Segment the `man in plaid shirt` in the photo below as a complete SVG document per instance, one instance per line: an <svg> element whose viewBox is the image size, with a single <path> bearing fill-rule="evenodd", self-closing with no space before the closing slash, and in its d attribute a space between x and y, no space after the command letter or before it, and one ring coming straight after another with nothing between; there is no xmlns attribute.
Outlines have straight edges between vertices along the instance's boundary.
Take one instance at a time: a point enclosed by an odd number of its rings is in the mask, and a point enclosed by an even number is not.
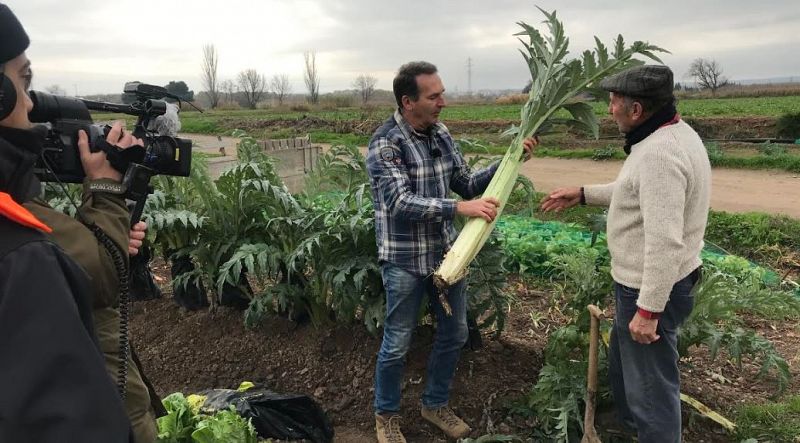
<svg viewBox="0 0 800 443"><path fill-rule="evenodd" d="M413 62L402 65L392 85L399 109L374 133L370 141L367 162L375 211L377 245L387 299L383 340L376 364L374 404L378 442L406 442L400 430L400 398L404 361L417 321L418 313L425 294L432 298L435 290L431 276L457 237L453 222L455 216L482 217L490 223L496 217L499 201L490 197L470 200L484 192L499 164L472 173L446 127L437 120L444 105L444 88L435 66L426 62ZM469 426L448 407L450 386L462 348L468 339L466 285L463 280L449 288L448 299L453 311L453 316L447 316L438 302L433 303L437 324L436 338L428 365L425 389L422 400L422 416L441 429L451 438L462 438L470 432ZM537 142L530 138L524 142L528 156ZM464 200L450 198L450 190L460 195Z"/></svg>

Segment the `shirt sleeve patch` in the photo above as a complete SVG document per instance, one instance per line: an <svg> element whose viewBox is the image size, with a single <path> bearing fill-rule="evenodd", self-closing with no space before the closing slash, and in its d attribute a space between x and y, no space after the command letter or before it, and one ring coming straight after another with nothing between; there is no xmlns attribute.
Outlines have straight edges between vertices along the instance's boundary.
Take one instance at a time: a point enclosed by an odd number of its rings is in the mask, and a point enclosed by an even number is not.
<svg viewBox="0 0 800 443"><path fill-rule="evenodd" d="M390 147L383 147L385 148L381 148L380 153L382 160L387 161L391 161L395 160L396 157L395 150Z"/></svg>

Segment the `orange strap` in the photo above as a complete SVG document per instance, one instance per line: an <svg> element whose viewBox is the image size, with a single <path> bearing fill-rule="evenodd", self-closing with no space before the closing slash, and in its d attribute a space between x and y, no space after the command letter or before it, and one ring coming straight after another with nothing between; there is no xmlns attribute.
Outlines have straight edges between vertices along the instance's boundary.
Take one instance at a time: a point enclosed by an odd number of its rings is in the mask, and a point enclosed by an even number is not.
<svg viewBox="0 0 800 443"><path fill-rule="evenodd" d="M36 218L33 214L13 200L9 194L0 191L0 216L3 216L21 225L37 229L49 233L53 232L51 228Z"/></svg>

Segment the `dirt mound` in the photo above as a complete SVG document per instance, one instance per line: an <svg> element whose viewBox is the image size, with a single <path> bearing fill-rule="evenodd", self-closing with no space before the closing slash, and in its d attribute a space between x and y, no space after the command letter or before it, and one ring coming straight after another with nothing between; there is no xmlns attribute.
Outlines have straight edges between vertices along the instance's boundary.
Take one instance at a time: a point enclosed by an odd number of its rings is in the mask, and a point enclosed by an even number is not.
<svg viewBox="0 0 800 443"><path fill-rule="evenodd" d="M300 118L280 119L256 119L225 117L221 118L221 126L230 129L241 128L249 131L260 130L274 131L288 129L299 132L324 131L345 134L370 135L379 127L384 119L371 117L352 119L329 119L303 114ZM763 138L776 137L776 117L689 117L685 119L699 134L702 138L717 139L748 138ZM445 120L444 122L452 133L471 134L501 133L514 124L519 124L518 120L495 119L497 120ZM618 136L619 132L615 123L608 117L600 118L600 135L604 137ZM571 131L576 139L587 139L587 134Z"/></svg>
<svg viewBox="0 0 800 443"><path fill-rule="evenodd" d="M490 132L503 132L514 124L519 124L519 121L497 119L499 120L462 121L444 121L445 124L451 132L455 133L478 134Z"/></svg>
<svg viewBox="0 0 800 443"><path fill-rule="evenodd" d="M278 392L303 393L317 398L343 435L372 435L373 370L380 339L369 335L362 327L332 327L315 329L309 324L298 325L279 317L269 318L260 329L247 330L243 327L242 312L222 307L213 316L206 311L184 312L169 299L135 303L131 322L133 342L148 375L162 396L175 391L187 393L209 388L231 388L246 380L261 383ZM496 425L504 422L508 413L508 402L530 389L542 364L536 341L515 340L512 335L496 341L487 339L484 349L464 352L453 387L453 405L473 427L485 429L487 417ZM417 334L408 357L404 386L403 409L409 438L413 441L433 441L441 435L422 421L417 412L424 383L425 368L432 341L432 330L423 328ZM527 425L506 423L505 428L522 433Z"/></svg>
<svg viewBox="0 0 800 443"><path fill-rule="evenodd" d="M698 133L704 139L766 138L777 137L776 117L690 117L685 119ZM519 124L518 120L504 120L461 121L444 121L452 133L477 134L494 132L499 133L506 130L513 124ZM615 122L610 117L600 118L600 137L607 137L619 136L619 131ZM586 134L570 130L573 136L578 139L587 138Z"/></svg>
<svg viewBox="0 0 800 443"><path fill-rule="evenodd" d="M762 138L770 138L778 136L776 126L777 119L773 117L736 117L712 118L708 117L700 118L695 118L689 117L684 120L697 131L701 138L708 139Z"/></svg>
<svg viewBox="0 0 800 443"><path fill-rule="evenodd" d="M304 115L299 118L281 119L247 119L226 117L222 119L222 126L230 129L239 128L251 132L258 130L276 131L286 129L294 130L299 133L314 131L328 131L343 134L370 135L382 124L382 120L372 118L360 119L327 119L309 115Z"/></svg>
<svg viewBox="0 0 800 443"><path fill-rule="evenodd" d="M336 125L335 121L325 119L313 116L305 115L300 118L282 119L252 119L229 117L222 118L222 125L227 128L238 128L250 131L257 129L277 130L286 128L301 131L313 129L318 130L333 130Z"/></svg>

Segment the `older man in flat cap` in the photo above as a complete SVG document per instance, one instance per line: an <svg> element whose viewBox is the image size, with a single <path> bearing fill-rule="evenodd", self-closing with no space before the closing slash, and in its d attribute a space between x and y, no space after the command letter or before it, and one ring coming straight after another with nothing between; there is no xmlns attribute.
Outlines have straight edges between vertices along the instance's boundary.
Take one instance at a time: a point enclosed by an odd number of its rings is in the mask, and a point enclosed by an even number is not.
<svg viewBox="0 0 800 443"><path fill-rule="evenodd" d="M625 151L628 156L616 180L609 184L556 189L543 200L541 209L557 211L580 204L609 206L607 232L615 290L616 309L609 356L609 376L619 420L637 433L640 442L681 442L681 420L677 342L676 331L693 309L693 288L700 277L701 257L711 190L711 171L707 153L697 133L677 115L673 93L673 74L667 66L644 65L632 68L601 81L600 87L610 93L609 112L625 137Z"/></svg>

